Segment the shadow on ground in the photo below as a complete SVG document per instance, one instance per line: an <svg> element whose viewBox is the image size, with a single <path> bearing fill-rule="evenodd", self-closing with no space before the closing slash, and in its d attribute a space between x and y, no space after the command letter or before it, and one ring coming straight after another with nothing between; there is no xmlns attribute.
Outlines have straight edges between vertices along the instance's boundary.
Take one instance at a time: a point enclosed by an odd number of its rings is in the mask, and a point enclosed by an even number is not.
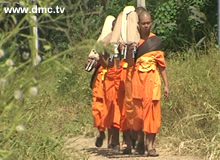
<svg viewBox="0 0 220 160"><path fill-rule="evenodd" d="M110 149L102 148L87 148L82 150L92 154L96 156L100 156L105 157L111 159L126 158L133 158L144 157L148 157L145 155L139 155L135 153L129 154L130 155L124 154L122 154L122 151L118 152L120 151L115 151Z"/></svg>

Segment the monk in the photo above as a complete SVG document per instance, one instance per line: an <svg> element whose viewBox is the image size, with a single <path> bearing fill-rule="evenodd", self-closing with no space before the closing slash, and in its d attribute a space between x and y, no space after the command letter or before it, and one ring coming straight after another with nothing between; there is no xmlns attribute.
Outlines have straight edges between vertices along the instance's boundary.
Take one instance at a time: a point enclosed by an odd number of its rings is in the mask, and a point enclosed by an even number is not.
<svg viewBox="0 0 220 160"><path fill-rule="evenodd" d="M106 109L104 112L105 113L104 124L108 130L108 148L119 151L120 150L119 133L120 126L121 122L121 113L118 100L120 98L118 92L119 94L119 89L121 77L122 67L122 63L120 62L120 58L118 54L115 54L115 56L112 56L113 51L112 49L112 53L107 53L106 51L105 55L101 54L99 54L101 63L103 67L107 69L107 71L104 78L104 87L103 85L104 90Z"/></svg>
<svg viewBox="0 0 220 160"><path fill-rule="evenodd" d="M125 104L125 89L126 91L125 85L127 74L127 67L128 65L123 58L125 57L121 54L121 51L125 49L125 45L120 45L119 48L121 59L121 69L122 69L120 77L120 81L118 93L118 103L120 110L121 115L120 124L120 130L123 134L123 143L125 144L123 150L123 154L131 154L131 146L130 133L130 129L131 129L128 125L128 121L126 113Z"/></svg>
<svg viewBox="0 0 220 160"><path fill-rule="evenodd" d="M126 147L123 151L124 154L131 154L131 144L129 140L126 136L130 136L130 129L128 126L125 110L125 84L127 68L127 63L123 60L122 56L120 53L112 59L111 61L109 57L107 62L106 60L106 65L102 65L107 67L108 69L105 75L104 85L105 97L105 101L107 109L106 113L105 122L105 126L111 131L112 137L111 144L109 144L109 148L111 148L115 150L118 150L120 146L119 139L119 131L123 132L123 135L125 135L125 143Z"/></svg>
<svg viewBox="0 0 220 160"><path fill-rule="evenodd" d="M166 73L166 65L163 50L162 52L161 40L159 37L152 33L150 31L152 23L151 15L147 11L143 11L138 15L139 21L139 28L141 39L137 52L134 62L131 55L134 45L129 45L128 58L128 62L129 66L133 65L133 69L130 73L132 74L130 81L132 89L132 99L134 112L133 115L133 129L138 132L138 139L137 150L139 154L145 154L145 146L148 153L146 154L149 156L159 156L154 147L156 135L159 131L161 124L161 106L160 102L161 96L161 89L160 74L164 82L164 95L166 100L169 96L169 88L168 81ZM144 138L146 133L146 143L145 145Z"/></svg>
<svg viewBox="0 0 220 160"><path fill-rule="evenodd" d="M105 137L105 131L106 127L104 124L104 119L106 111L105 99L104 94L104 88L103 88L105 72L106 74L107 70L107 69L102 66L102 63L99 58L99 56L97 53L96 57L98 56L96 64L94 73L93 73L90 86L91 86L92 90L92 113L94 121L94 127L98 129L99 133L99 134L96 139L95 145L96 147L100 147L103 145L103 141ZM111 33L109 34L100 41L104 42L108 42L109 41L111 37ZM111 30L113 30L115 23L115 21L113 21ZM93 59L89 58L87 63L88 63ZM111 143L109 137L108 139L108 143Z"/></svg>
<svg viewBox="0 0 220 160"><path fill-rule="evenodd" d="M112 36L110 41L111 45L115 44L114 47L114 51L112 45L112 50L105 50L105 54L104 55L99 53L101 63L104 68L107 68L107 71L105 75L104 82L104 86L105 102L106 106L105 115L104 125L108 128L108 148L110 148L114 150L120 150L119 133L120 126L121 122L121 112L118 99L122 99L118 93L119 93L120 79L121 81L122 64L120 61L120 57L118 51L118 44L120 37L122 18L123 12L121 12L118 16L113 29ZM114 52L114 57L113 55Z"/></svg>
<svg viewBox="0 0 220 160"><path fill-rule="evenodd" d="M105 115L104 124L108 130L110 137L109 135L109 139L108 148L111 148L115 150L120 150L119 136L120 120L120 109L117 101L118 97L118 92L120 81L120 75L122 70L117 66L119 65L120 67L120 61L117 60L116 57L111 60L108 57L106 60L106 65L103 65L103 67L107 66L107 71L104 78L104 91L106 108ZM102 60L101 54L100 56L101 57L100 59Z"/></svg>
<svg viewBox="0 0 220 160"><path fill-rule="evenodd" d="M104 54L98 52L99 56L99 58L100 68L98 69L97 76L102 78L102 80L98 80L96 77L95 83L97 83L100 89L97 87L97 92L94 89L93 95L95 95L96 96L96 100L93 106L93 113L94 119L97 123L100 121L99 133L100 136L97 137L96 144L97 147L102 146L98 144L102 144L105 137L104 133L103 128L108 128L108 148L110 148L116 150L120 150L119 139L120 117L120 111L117 103L117 98L118 88L120 81L120 70L117 70L115 64L116 66L116 59L118 58L113 58L111 62L109 64L110 58L108 53ZM104 46L109 44L110 40L112 36L112 33L111 33L105 37L101 42L102 42ZM97 93L100 94L102 97L102 101L100 98L98 104L97 100ZM98 115L99 116L95 116L96 112L96 108L100 105L101 106L98 110ZM114 29L116 21L114 20L112 23L112 30ZM115 68L118 72L117 76L115 76ZM95 118L98 117L99 121Z"/></svg>
<svg viewBox="0 0 220 160"><path fill-rule="evenodd" d="M125 107L125 115L128 128L132 129L131 130L129 131L125 131L125 141L127 141L126 144L128 144L124 151L123 150L124 154L130 154L131 152L131 144L133 148L134 149L136 145L137 136L137 132L133 130L133 116L134 112L132 95L131 84L131 77L133 69L134 61L135 60L131 58L130 61L127 59L124 60L127 62L126 72L125 85L125 101L124 99ZM142 7L138 7L135 9L135 13L136 12L138 16L141 12L146 11L146 9ZM121 46L122 49L125 46ZM133 48L135 45L136 44L133 44ZM132 50L129 51L132 52ZM128 133L129 132L131 133Z"/></svg>
<svg viewBox="0 0 220 160"><path fill-rule="evenodd" d="M103 145L103 141L105 137L105 133L104 118L104 109L105 105L104 100L104 95L103 86L104 74L105 74L107 70L105 69L99 64L96 68L94 75L94 80L92 84L92 113L94 120L94 127L98 129L99 133L98 137L97 135L96 141L95 143L96 147L100 147Z"/></svg>
<svg viewBox="0 0 220 160"><path fill-rule="evenodd" d="M137 7L135 10L135 12L138 14L136 15L140 15L143 11L145 11L147 10L143 7Z"/></svg>

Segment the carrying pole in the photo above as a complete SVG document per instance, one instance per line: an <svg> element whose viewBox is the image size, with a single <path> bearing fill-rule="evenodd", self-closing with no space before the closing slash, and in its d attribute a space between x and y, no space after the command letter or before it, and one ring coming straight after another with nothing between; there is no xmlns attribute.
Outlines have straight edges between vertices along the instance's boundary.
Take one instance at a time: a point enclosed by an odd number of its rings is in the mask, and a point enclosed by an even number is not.
<svg viewBox="0 0 220 160"><path fill-rule="evenodd" d="M137 0L137 7L144 7L145 9L145 0Z"/></svg>

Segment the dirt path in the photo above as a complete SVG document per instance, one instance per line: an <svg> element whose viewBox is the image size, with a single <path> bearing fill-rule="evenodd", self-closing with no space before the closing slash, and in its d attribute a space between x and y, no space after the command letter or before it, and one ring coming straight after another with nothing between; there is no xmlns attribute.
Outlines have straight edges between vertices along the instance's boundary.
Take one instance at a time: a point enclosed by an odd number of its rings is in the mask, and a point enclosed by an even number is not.
<svg viewBox="0 0 220 160"><path fill-rule="evenodd" d="M158 147L157 148L158 153L160 153L160 157L147 157L146 155L142 156L139 155L132 151L133 154L129 155L124 155L120 152L113 151L106 148L106 141L104 141L103 147L99 148L96 148L94 144L95 140L95 138L75 137L68 137L66 141L64 148L65 152L70 156L69 160L81 160L85 159L92 160L107 160L111 159L116 160L203 160L203 158L196 157L192 156L185 156L173 155L162 148Z"/></svg>

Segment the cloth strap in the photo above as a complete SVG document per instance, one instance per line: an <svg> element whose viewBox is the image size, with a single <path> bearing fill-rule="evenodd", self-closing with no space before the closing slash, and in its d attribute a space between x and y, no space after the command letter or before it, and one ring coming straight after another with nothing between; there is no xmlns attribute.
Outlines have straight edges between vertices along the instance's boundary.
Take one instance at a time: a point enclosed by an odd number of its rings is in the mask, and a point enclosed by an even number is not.
<svg viewBox="0 0 220 160"><path fill-rule="evenodd" d="M135 61L144 54L152 51L156 51L161 50L163 49L161 37L160 39L159 37L155 35L156 36L149 37L143 44L138 47L137 52L135 57Z"/></svg>

